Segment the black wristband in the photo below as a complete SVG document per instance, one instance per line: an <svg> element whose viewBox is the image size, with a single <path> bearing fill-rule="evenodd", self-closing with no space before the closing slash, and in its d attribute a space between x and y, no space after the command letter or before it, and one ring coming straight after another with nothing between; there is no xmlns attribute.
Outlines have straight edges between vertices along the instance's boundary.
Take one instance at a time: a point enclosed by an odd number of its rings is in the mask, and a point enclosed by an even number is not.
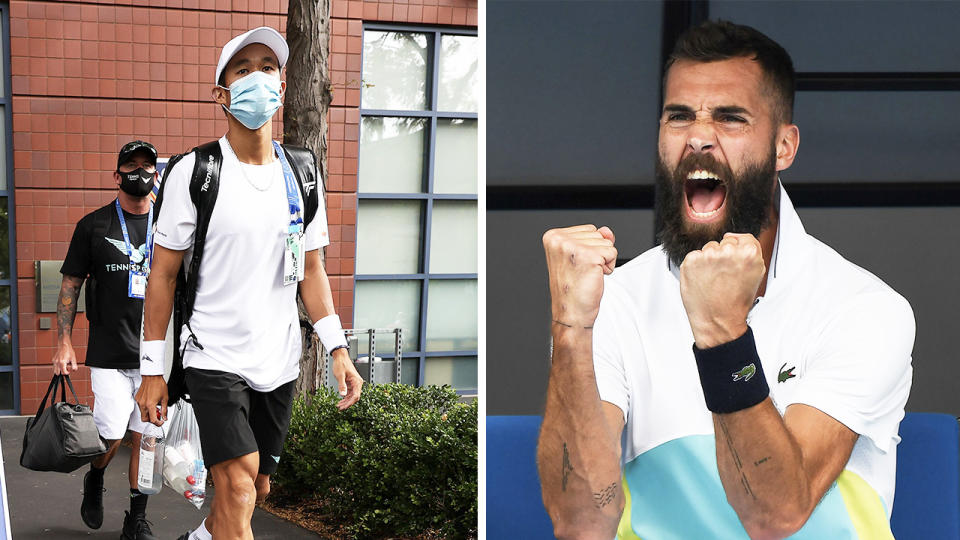
<svg viewBox="0 0 960 540"><path fill-rule="evenodd" d="M747 331L740 337L730 342L706 349L699 349L694 343L693 350L696 361L707 408L714 413L731 413L751 407L763 401L769 394L769 389L756 348L752 330L748 327Z"/></svg>

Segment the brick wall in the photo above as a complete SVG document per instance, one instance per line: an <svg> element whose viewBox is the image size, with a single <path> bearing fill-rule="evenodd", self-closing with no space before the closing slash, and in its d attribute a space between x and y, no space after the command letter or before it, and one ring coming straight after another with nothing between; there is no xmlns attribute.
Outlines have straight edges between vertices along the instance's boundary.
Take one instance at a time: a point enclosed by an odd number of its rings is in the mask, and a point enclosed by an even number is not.
<svg viewBox="0 0 960 540"><path fill-rule="evenodd" d="M64 258L74 226L81 216L113 200L116 191L111 175L120 145L137 138L152 142L163 157L182 152L195 145L221 136L227 129L226 121L209 96L220 47L232 37L255 26L268 25L285 32L286 2L278 0L174 0L76 2L10 1L10 26L19 316L21 413L28 414L35 410L52 374L51 362L56 342L55 314L35 314L34 260ZM340 318L348 328L353 318L353 284L356 226L356 200L362 36L362 21L374 21L434 25L477 26L477 0L414 0L390 2L332 0L330 69L334 87L328 142L328 214L332 242L325 255ZM73 337L80 362L85 360L87 325L84 315L78 315ZM84 400L92 402L87 368L73 377ZM39 317L50 317L53 329L39 330ZM282 122L275 120L274 135L282 134Z"/></svg>

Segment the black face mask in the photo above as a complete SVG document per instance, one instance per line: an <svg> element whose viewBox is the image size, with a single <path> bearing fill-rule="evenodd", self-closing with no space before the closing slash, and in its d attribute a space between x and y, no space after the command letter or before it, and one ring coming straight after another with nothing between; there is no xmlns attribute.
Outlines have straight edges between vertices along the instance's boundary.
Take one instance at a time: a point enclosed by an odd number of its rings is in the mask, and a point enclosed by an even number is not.
<svg viewBox="0 0 960 540"><path fill-rule="evenodd" d="M120 189L132 196L137 197L142 197L146 196L152 191L154 184L153 180L155 173L146 171L143 167L127 173L117 171L121 178Z"/></svg>

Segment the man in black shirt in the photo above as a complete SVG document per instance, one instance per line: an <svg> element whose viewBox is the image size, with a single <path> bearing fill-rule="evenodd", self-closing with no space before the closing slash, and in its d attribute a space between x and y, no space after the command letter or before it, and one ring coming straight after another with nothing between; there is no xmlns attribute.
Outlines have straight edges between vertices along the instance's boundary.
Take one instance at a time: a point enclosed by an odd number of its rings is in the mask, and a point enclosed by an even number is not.
<svg viewBox="0 0 960 540"><path fill-rule="evenodd" d="M79 291L86 279L86 314L89 321L89 335L86 362L91 371L91 382L95 400L94 418L101 435L108 441L109 451L93 462L85 476L81 516L87 526L98 530L103 520L103 472L115 454L127 430L131 432L134 449L129 463L130 507L123 524L122 540L154 540L145 515L147 496L139 491L137 486L140 439L144 426L134 398L141 381L139 370L139 344L145 286L150 264L152 206L149 197L157 177L156 168L157 152L150 143L134 140L120 150L117 169L112 175L119 189L115 200L83 217L78 223L61 270L63 277L58 306L58 347L53 359L54 372L67 374L78 369L71 337Z"/></svg>

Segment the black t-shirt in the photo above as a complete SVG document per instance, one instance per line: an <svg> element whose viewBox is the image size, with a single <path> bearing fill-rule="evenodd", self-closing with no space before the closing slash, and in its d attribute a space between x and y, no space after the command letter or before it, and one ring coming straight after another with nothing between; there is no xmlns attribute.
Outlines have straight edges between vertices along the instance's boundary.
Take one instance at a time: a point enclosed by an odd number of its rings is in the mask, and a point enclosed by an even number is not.
<svg viewBox="0 0 960 540"><path fill-rule="evenodd" d="M78 223L61 269L62 274L86 279L87 293L86 315L90 323L86 365L100 368L139 369L139 347L143 300L128 297L128 276L131 265L136 272L143 269L148 214L136 215L123 211L133 253L133 265L128 255L115 204L111 203L83 217Z"/></svg>

